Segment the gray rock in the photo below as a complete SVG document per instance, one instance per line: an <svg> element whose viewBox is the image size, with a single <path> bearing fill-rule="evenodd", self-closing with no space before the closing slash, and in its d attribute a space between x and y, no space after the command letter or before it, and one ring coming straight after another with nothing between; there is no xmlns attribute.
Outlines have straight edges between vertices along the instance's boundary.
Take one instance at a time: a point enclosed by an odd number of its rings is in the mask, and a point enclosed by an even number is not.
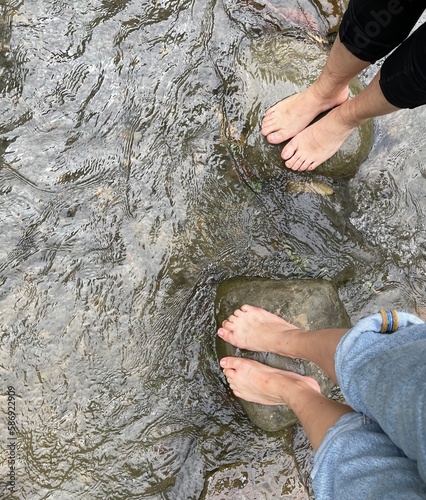
<svg viewBox="0 0 426 500"><path fill-rule="evenodd" d="M247 0L247 4L259 9L263 19L283 29L293 26L299 27L304 30L308 30L323 36L337 32L342 18L348 4L348 0L317 0L314 2L307 0Z"/></svg>
<svg viewBox="0 0 426 500"><path fill-rule="evenodd" d="M311 330L335 327L340 328L350 328L350 322L344 307L340 300L333 284L323 280L272 280L261 278L234 278L221 284L218 288L216 298L216 318L218 325L244 303L263 308L284 318L299 327ZM238 349L217 337L217 351L219 358L226 356L239 356L251 358L274 367L295 372L315 378L318 382L323 393L328 395L335 385L324 372L311 361L295 360L269 353L257 353ZM252 422L260 428L266 431L278 431L298 422L297 417L288 406L271 406L252 403L238 399L242 407Z"/></svg>
<svg viewBox="0 0 426 500"><path fill-rule="evenodd" d="M274 499L308 500L309 496L308 492L301 480L293 457L283 454L282 460L278 461L269 459L258 462L247 462L237 463L222 467L207 477L206 490L204 500L224 500L259 499L263 498Z"/></svg>

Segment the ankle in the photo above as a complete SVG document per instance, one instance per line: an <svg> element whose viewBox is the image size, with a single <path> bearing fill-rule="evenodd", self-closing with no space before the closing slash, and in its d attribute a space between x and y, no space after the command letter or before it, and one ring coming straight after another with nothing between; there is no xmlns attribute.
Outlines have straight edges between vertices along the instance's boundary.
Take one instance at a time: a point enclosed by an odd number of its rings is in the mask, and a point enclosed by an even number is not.
<svg viewBox="0 0 426 500"><path fill-rule="evenodd" d="M333 78L329 75L322 73L310 88L315 98L318 100L327 102L337 100L341 101L346 99L349 94L348 82L343 82Z"/></svg>
<svg viewBox="0 0 426 500"><path fill-rule="evenodd" d="M297 415L307 410L305 409L310 406L312 399L320 395L322 397L319 385L315 380L308 377L301 377L301 380L296 380L287 386L286 391L281 396L283 400Z"/></svg>
<svg viewBox="0 0 426 500"><path fill-rule="evenodd" d="M348 128L353 129L363 124L369 117L362 114L357 104L356 98L349 100L335 110L342 123Z"/></svg>
<svg viewBox="0 0 426 500"><path fill-rule="evenodd" d="M279 349L278 354L292 358L306 359L306 338L307 330L301 329L295 329L293 330L288 330L285 334L281 336L281 339L278 345Z"/></svg>

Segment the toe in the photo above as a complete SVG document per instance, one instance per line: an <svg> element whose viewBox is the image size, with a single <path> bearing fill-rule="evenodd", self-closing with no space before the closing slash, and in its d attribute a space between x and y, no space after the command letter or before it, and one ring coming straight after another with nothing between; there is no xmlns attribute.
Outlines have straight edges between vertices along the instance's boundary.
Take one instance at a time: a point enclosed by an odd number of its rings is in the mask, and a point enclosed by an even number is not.
<svg viewBox="0 0 426 500"><path fill-rule="evenodd" d="M241 398L241 394L234 385L230 384L229 386L230 388L233 392L235 396Z"/></svg>
<svg viewBox="0 0 426 500"><path fill-rule="evenodd" d="M297 171L299 170L302 163L302 161L300 158L300 157L293 156L291 159L286 162L285 161L285 166L290 169Z"/></svg>
<svg viewBox="0 0 426 500"><path fill-rule="evenodd" d="M217 332L218 336L223 339L226 339L228 336L230 332L227 329L223 328L219 328Z"/></svg>
<svg viewBox="0 0 426 500"><path fill-rule="evenodd" d="M279 127L277 123L271 118L267 119L262 122L261 131L262 135L267 136L273 133L279 129Z"/></svg>
<svg viewBox="0 0 426 500"><path fill-rule="evenodd" d="M293 157L297 149L297 145L294 141L290 141L283 149L281 155L282 159L284 160L288 160Z"/></svg>
<svg viewBox="0 0 426 500"><path fill-rule="evenodd" d="M232 332L233 330L233 323L228 320L224 320L222 324L222 329L223 329L227 332Z"/></svg>
<svg viewBox="0 0 426 500"><path fill-rule="evenodd" d="M279 144L286 141L287 140L291 137L291 135L283 129L280 130L272 132L274 133L267 134L267 139L269 143L274 144Z"/></svg>
<svg viewBox="0 0 426 500"><path fill-rule="evenodd" d="M293 169L297 169L297 167L296 165L299 159L299 156L295 156L297 155L295 154L288 160L285 162L285 166L288 168Z"/></svg>
<svg viewBox="0 0 426 500"><path fill-rule="evenodd" d="M225 357L220 360L220 365L222 368L226 368L226 370L234 370L239 366L237 365L241 362L241 358L234 357L230 356L226 357ZM228 378L229 374L229 372L227 376Z"/></svg>
<svg viewBox="0 0 426 500"><path fill-rule="evenodd" d="M271 114L265 114L264 118L262 120L262 128L270 126L276 123L276 118L273 113L269 113Z"/></svg>
<svg viewBox="0 0 426 500"><path fill-rule="evenodd" d="M311 163L311 161L309 160L301 160L299 164L298 165L298 169L299 171L303 171L308 170L309 166Z"/></svg>
<svg viewBox="0 0 426 500"><path fill-rule="evenodd" d="M234 311L234 316L238 318L242 312L241 309L238 309Z"/></svg>
<svg viewBox="0 0 426 500"><path fill-rule="evenodd" d="M275 112L275 106L273 106L267 110L264 115L264 117L267 117L271 115Z"/></svg>

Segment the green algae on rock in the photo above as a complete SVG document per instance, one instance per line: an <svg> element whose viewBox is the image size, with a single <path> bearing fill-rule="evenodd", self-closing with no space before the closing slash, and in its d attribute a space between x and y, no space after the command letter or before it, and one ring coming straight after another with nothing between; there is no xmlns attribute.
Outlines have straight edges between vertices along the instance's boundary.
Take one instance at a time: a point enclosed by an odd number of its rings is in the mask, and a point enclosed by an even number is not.
<svg viewBox="0 0 426 500"><path fill-rule="evenodd" d="M216 321L218 325L244 303L263 308L282 317L302 328L308 329L341 328L350 328L350 322L345 309L338 296L336 288L331 282L323 280L271 280L263 278L250 278L243 277L231 279L220 284L217 291L215 306ZM217 351L219 359L225 356L240 356L253 359L274 367L295 372L315 378L318 382L323 394L329 394L334 385L327 375L312 362L303 360L296 360L270 353L257 353L238 349L217 337ZM298 422L297 418L291 409L284 405L280 406L271 406L248 402L238 399L247 415L254 424L265 431L279 431Z"/></svg>

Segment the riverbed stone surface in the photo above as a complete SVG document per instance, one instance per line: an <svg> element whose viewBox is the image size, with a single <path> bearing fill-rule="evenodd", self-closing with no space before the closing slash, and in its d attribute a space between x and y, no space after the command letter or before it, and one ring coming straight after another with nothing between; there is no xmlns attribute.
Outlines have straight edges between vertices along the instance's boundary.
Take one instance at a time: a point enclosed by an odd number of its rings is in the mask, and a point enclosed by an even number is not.
<svg viewBox="0 0 426 500"><path fill-rule="evenodd" d="M279 154L286 143L272 145L261 135L260 128L262 119L266 111L277 102L303 90L313 83L320 73L325 63L331 46L323 39L312 33L305 33L290 28L282 33L263 36L250 42L239 51L234 72L228 79L224 113L226 137L238 168L250 179L266 179L280 172L289 172ZM368 155L372 146L373 132L372 122L368 121L353 132L335 155L311 172L296 174L304 176L322 175L337 180L352 178ZM350 85L350 96L354 96L364 88L358 80L354 79Z"/></svg>
<svg viewBox="0 0 426 500"><path fill-rule="evenodd" d="M299 327L310 330L335 327L340 328L350 328L349 318L334 286L331 282L324 280L272 280L261 278L249 278L243 277L231 279L220 284L217 291L215 309L218 326L238 308L244 303L263 308L284 318ZM217 353L219 358L226 356L238 356L250 358L274 367L310 376L317 380L323 393L328 395L335 385L324 372L312 362L303 360L296 360L270 353L258 353L238 349L217 337ZM237 398L248 417L257 426L266 431L280 431L298 422L297 417L290 408L284 405L280 406L271 406L248 402Z"/></svg>
<svg viewBox="0 0 426 500"><path fill-rule="evenodd" d="M222 467L210 475L207 480L204 500L228 500L255 499L267 498L268 499L309 500L309 494L299 475L297 466L292 456L283 454L282 460L278 462L274 460L267 460L260 462L241 462Z"/></svg>
<svg viewBox="0 0 426 500"><path fill-rule="evenodd" d="M311 31L323 36L337 32L342 18L348 4L348 0L317 0L313 2L302 0L247 0L247 4L252 6L258 10L262 10L262 18L268 21L278 25L283 29L290 25L299 27L306 31Z"/></svg>

